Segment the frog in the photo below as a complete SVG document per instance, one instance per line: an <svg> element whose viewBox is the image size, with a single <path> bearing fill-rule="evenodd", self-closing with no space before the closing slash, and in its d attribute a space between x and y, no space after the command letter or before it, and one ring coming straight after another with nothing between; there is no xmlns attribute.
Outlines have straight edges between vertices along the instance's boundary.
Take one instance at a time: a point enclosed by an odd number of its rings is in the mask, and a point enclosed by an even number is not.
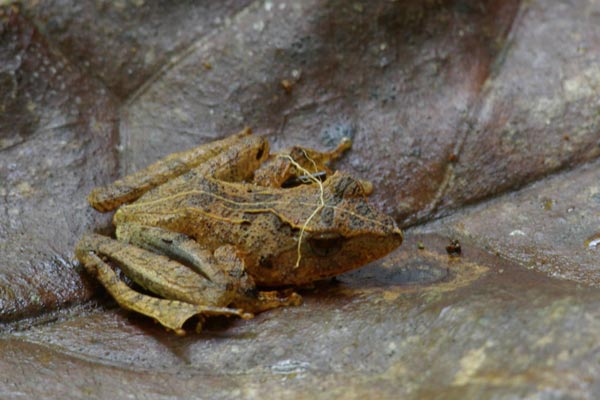
<svg viewBox="0 0 600 400"><path fill-rule="evenodd" d="M272 153L267 138L245 129L236 134L170 155L111 184L93 189L88 197L89 204L99 212L113 212L114 236L91 232L84 234L76 246L75 255L87 273L97 279L119 306L153 319L170 331L183 336L193 320L199 332L207 318L218 316L252 318L258 313L278 307L302 305L302 298L298 289L363 266L386 255L402 244L404 234L392 218L376 209L367 199L374 189L369 182L331 168L332 163L352 146L351 140L344 138L334 150L322 152L298 145Z"/></svg>

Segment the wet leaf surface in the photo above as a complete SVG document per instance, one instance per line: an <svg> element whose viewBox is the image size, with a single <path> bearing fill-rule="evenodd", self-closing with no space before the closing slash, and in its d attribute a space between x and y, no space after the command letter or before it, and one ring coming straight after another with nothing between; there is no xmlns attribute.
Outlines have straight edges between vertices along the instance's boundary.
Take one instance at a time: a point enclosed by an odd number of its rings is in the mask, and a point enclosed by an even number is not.
<svg viewBox="0 0 600 400"><path fill-rule="evenodd" d="M75 2L69 0L0 5L0 330L1 393L3 397L86 398L214 398L293 397L480 398L484 397L595 398L598 392L600 194L597 157L600 153L600 7L597 2L520 1L354 2L333 1ZM268 136L275 148L295 144L330 148L344 135L353 137L355 146L338 167L375 183L374 201L409 229L406 244L389 258L304 291L304 306L270 311L250 321L214 320L204 332L176 338L148 320L117 309L73 261L73 246L84 231L110 229L110 216L93 212L85 200L90 189L150 163L165 154L230 134L247 125ZM461 256L450 256L445 249L452 238L461 241Z"/></svg>
<svg viewBox="0 0 600 400"><path fill-rule="evenodd" d="M579 168L536 183L516 193L512 193L441 220L425 228L428 231L442 232L453 237L461 237L493 251L528 268L537 270L556 278L573 280L580 283L597 287L600 285L600 269L598 263L600 256L600 226L598 222L600 215L600 175L597 161Z"/></svg>

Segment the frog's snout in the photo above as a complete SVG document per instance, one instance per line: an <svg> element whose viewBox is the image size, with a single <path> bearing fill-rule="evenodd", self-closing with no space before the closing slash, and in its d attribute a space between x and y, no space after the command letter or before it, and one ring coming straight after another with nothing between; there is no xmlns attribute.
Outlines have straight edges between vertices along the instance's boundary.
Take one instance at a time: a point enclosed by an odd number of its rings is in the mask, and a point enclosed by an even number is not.
<svg viewBox="0 0 600 400"><path fill-rule="evenodd" d="M386 239L385 239L389 244L392 249L399 247L403 242L404 240L404 235L401 229L396 225L395 221L392 222L391 232L388 234Z"/></svg>
<svg viewBox="0 0 600 400"><path fill-rule="evenodd" d="M386 236L392 238L399 243L396 244L401 245L404 239L404 234L402 230L398 226L396 221L390 216L385 216L384 214L382 221L385 221L383 226L386 226L387 230Z"/></svg>

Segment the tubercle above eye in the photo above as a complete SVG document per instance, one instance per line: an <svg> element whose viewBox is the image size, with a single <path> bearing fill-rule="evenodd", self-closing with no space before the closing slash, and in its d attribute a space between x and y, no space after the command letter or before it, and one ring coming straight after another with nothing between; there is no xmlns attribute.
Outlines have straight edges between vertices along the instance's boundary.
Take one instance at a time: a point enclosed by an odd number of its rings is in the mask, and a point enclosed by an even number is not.
<svg viewBox="0 0 600 400"><path fill-rule="evenodd" d="M324 233L313 234L311 237L312 240L328 240L343 239L343 236L338 233L332 232L322 232Z"/></svg>

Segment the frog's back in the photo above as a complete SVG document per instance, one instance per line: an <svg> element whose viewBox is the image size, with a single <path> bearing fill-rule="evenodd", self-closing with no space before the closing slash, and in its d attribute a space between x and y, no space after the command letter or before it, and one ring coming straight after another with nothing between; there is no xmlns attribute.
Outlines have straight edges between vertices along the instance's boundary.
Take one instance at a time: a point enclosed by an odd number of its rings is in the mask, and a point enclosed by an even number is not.
<svg viewBox="0 0 600 400"><path fill-rule="evenodd" d="M231 236L237 226L251 223L255 216L261 213L268 213L275 208L282 201L276 190L268 189L245 183L229 183L197 175L191 172L168 183L152 190L133 203L120 208L115 215L114 220L115 225L126 223L138 223L151 226L157 226L187 234L197 238L204 235Z"/></svg>

